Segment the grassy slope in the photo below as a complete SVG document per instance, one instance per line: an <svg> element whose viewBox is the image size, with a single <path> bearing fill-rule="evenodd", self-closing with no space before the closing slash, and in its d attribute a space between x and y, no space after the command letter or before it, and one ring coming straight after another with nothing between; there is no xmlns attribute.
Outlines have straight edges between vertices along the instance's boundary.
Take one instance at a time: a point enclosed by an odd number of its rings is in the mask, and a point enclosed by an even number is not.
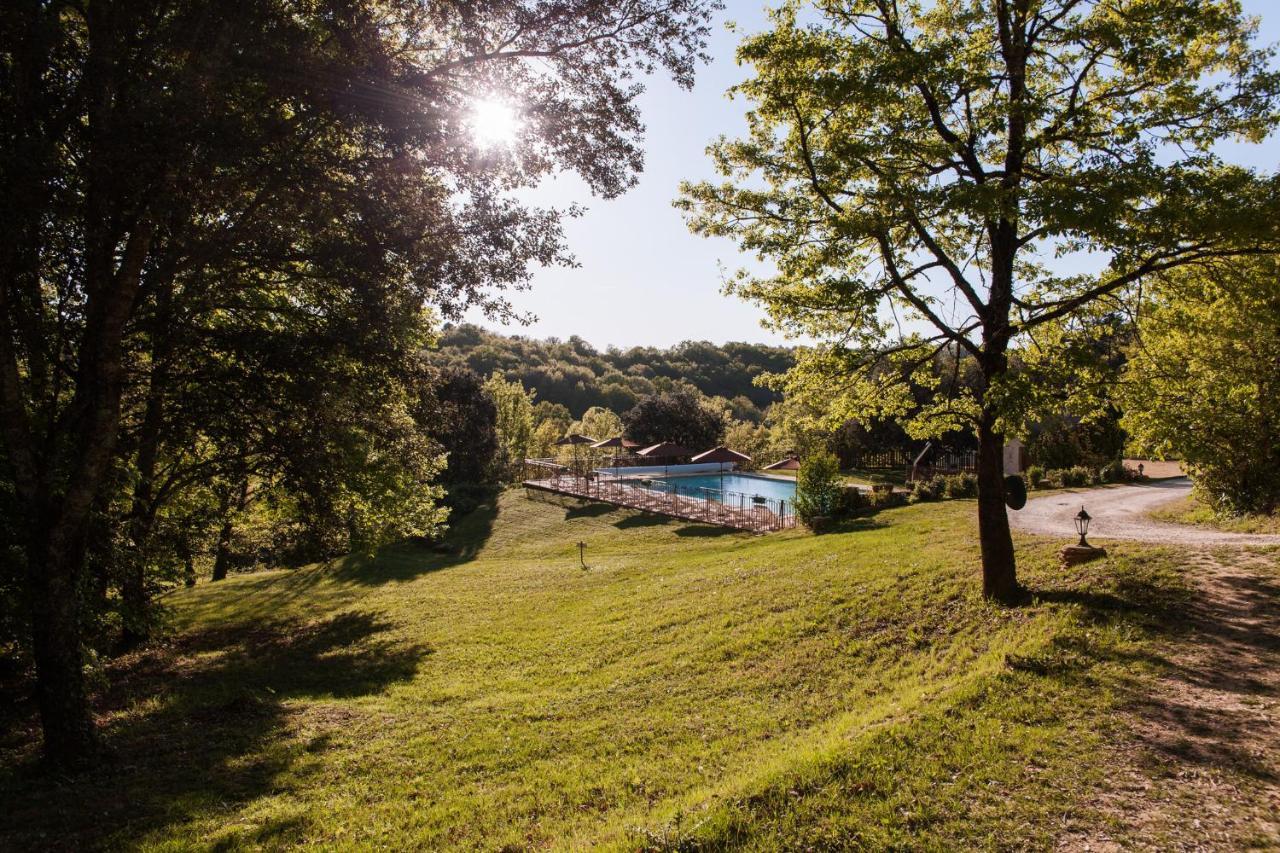
<svg viewBox="0 0 1280 853"><path fill-rule="evenodd" d="M1230 532L1269 534L1280 534L1280 515L1250 515L1232 518L1222 518L1216 515L1210 506L1191 496L1162 506L1151 513L1152 518L1162 521L1192 525Z"/></svg>
<svg viewBox="0 0 1280 853"><path fill-rule="evenodd" d="M204 585L171 598L177 639L117 664L117 685L101 702L115 761L89 777L61 784L29 779L22 768L0 774L0 795L15 807L0 828L0 846L70 838L163 848L290 844L501 847L903 845L928 848L1043 845L1080 813L1089 785L1107 771L1098 745L1111 735L1107 712L1142 672L1153 602L1175 601L1183 589L1165 554L1135 548L1064 577L1052 562L1052 543L1023 543L1021 572L1038 599L1021 609L998 609L979 599L971 501L905 507L820 538L797 532L757 537L630 514L531 501L515 492L462 524L453 556L409 548L300 571L265 573ZM587 571L576 564L579 540L587 542Z"/></svg>

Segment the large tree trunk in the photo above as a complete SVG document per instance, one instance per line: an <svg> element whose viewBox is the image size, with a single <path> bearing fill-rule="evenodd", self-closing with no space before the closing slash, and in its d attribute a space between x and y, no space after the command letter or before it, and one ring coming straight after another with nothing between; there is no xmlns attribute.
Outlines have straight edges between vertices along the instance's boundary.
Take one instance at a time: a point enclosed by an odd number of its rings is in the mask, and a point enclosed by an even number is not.
<svg viewBox="0 0 1280 853"><path fill-rule="evenodd" d="M145 564L140 548L135 548L126 556L121 585L122 624L117 653L136 648L150 639L150 604L145 575Z"/></svg>
<svg viewBox="0 0 1280 853"><path fill-rule="evenodd" d="M233 525L232 516L228 512L219 531L211 580L216 581L225 579L228 573L230 553L230 544L233 532Z"/></svg>
<svg viewBox="0 0 1280 853"><path fill-rule="evenodd" d="M983 573L983 591L985 596L1008 603L1015 600L1018 592L1015 556L1005 503L1003 461L1003 437L994 430L992 417L988 414L979 422L978 477L978 521Z"/></svg>
<svg viewBox="0 0 1280 853"><path fill-rule="evenodd" d="M235 499L225 492L220 502L220 510L223 520L218 537L211 580L218 581L226 578L230 561L230 548L234 527L234 519L237 513L243 511L248 502L249 492L249 484L247 477L239 485Z"/></svg>
<svg viewBox="0 0 1280 853"><path fill-rule="evenodd" d="M53 475L37 464L36 444L27 417L12 348L0 346L0 408L19 495L30 507L26 557L33 644L46 759L57 769L77 769L93 761L96 739L82 668L80 609L86 571L84 533L115 450L119 421L123 367L122 332L131 313L153 229L146 223L130 234L118 272L112 275L90 258L86 278L95 283L86 311L88 316L79 354L75 391L65 413L71 447L45 463L50 467L66 464L65 481L50 485ZM108 256L108 269L115 264Z"/></svg>
<svg viewBox="0 0 1280 853"><path fill-rule="evenodd" d="M96 731L88 701L81 648L80 599L84 557L80 543L60 541L44 517L33 520L34 531L28 552L29 605L32 619L32 647L37 676L36 693L43 728L45 756L50 765L60 770L74 770L88 766L94 759L97 749Z"/></svg>
<svg viewBox="0 0 1280 853"><path fill-rule="evenodd" d="M156 494L156 471L160 447L166 385L172 346L167 327L173 282L172 265L168 269L158 289L155 321L152 330L152 368L147 388L146 404L139 434L136 461L137 474L128 521L131 545L125 555L124 576L121 589L123 609L121 648L132 648L150 639L152 624L152 610L145 575L149 555L150 541L158 510Z"/></svg>

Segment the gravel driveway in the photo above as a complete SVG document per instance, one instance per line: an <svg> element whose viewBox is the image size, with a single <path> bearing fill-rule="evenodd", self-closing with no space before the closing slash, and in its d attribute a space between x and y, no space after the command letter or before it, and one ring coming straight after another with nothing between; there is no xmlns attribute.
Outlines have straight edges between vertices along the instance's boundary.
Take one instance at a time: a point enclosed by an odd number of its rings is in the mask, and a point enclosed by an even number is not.
<svg viewBox="0 0 1280 853"><path fill-rule="evenodd" d="M1021 511L1009 511L1012 527L1026 532L1063 538L1074 537L1074 517L1083 505L1092 518L1088 539L1123 539L1192 546L1253 545L1280 545L1280 535L1231 533L1186 525L1159 522L1147 517L1150 511L1163 503L1186 497L1191 489L1190 479L1183 477L1135 485L1073 490L1030 500Z"/></svg>

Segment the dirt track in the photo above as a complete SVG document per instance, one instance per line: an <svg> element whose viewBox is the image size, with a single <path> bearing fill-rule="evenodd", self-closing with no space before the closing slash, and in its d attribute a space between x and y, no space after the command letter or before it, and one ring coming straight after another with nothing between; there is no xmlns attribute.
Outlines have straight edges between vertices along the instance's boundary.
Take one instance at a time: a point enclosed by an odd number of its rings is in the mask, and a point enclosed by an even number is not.
<svg viewBox="0 0 1280 853"><path fill-rule="evenodd" d="M1074 528L1073 519L1083 505L1092 518L1089 533L1089 540L1125 539L1184 546L1263 545L1280 545L1280 535L1230 533L1177 524L1157 522L1147 514L1161 504L1185 497L1190 493L1191 483L1187 478L1176 478L1135 485L1072 490L1046 497L1034 498L1020 511L1010 511L1012 527L1027 532L1064 538L1070 537Z"/></svg>

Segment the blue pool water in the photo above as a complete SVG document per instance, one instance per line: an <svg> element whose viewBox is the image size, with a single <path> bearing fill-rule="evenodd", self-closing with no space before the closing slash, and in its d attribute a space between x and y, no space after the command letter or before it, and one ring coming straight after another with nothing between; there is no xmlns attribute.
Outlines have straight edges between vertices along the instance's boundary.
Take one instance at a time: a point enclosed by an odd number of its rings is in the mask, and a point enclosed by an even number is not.
<svg viewBox="0 0 1280 853"><path fill-rule="evenodd" d="M794 481L763 477L746 474L727 472L723 475L723 489L727 492L744 494L748 496L761 496L773 501L784 500L788 506L795 500L796 486ZM653 483L665 483L678 490L680 494L702 497L708 496L718 501L722 482L720 474L704 474L673 477L654 478ZM703 489L712 490L704 493Z"/></svg>

